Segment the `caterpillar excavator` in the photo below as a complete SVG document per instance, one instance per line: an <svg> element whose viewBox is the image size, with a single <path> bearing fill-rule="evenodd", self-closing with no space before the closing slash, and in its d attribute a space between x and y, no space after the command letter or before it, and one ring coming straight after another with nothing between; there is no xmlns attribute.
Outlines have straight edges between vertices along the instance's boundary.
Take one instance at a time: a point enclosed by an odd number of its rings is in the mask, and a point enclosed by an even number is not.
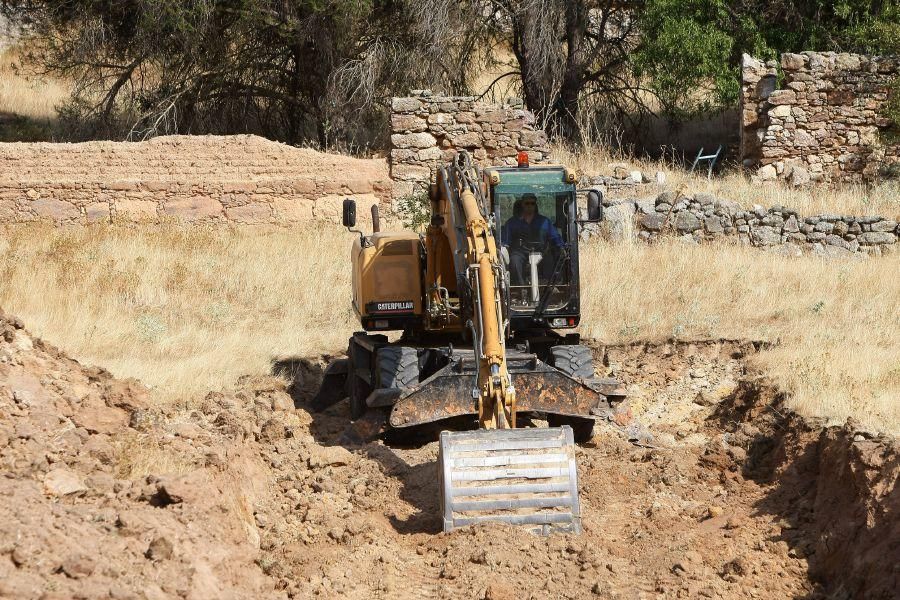
<svg viewBox="0 0 900 600"><path fill-rule="evenodd" d="M351 419L358 419L369 409L389 410L388 424L396 433L429 426L440 427L438 470L444 531L489 520L521 525L544 535L553 531L580 532L581 518L574 443L590 440L596 418L607 416L625 395L617 380L595 378L591 353L576 334L560 332L577 327L580 320L578 227L601 219L600 192L588 192L586 221L578 218L574 172L560 166L530 166L527 154L520 153L515 167L476 168L469 153L459 151L451 163L440 168L429 191L431 219L424 236L413 232L381 232L376 206L371 236L356 230L356 204L351 198L343 202L343 224L358 235L352 247L352 306L363 328L349 340L348 358L329 365L322 389L338 387L349 397ZM403 332L392 342L383 332Z"/></svg>

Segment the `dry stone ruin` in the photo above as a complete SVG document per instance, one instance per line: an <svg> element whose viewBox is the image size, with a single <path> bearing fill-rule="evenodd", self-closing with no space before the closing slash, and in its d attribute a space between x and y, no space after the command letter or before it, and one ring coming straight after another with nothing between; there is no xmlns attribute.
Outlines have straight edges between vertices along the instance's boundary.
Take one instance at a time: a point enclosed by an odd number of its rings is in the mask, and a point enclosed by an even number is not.
<svg viewBox="0 0 900 600"><path fill-rule="evenodd" d="M429 91L415 91L412 96L393 98L391 108L391 128L390 175L394 182L393 198L400 198L427 188L435 170L441 165L449 162L458 150L467 149L480 165L515 165L517 153L523 150L528 152L532 163L546 162L549 153L548 140L544 131L536 127L534 115L525 109L521 100L511 100L502 105L478 101L475 97L453 97L434 95Z"/></svg>
<svg viewBox="0 0 900 600"><path fill-rule="evenodd" d="M2 52L14 43L18 34L5 17L0 16L0 52Z"/></svg>
<svg viewBox="0 0 900 600"><path fill-rule="evenodd" d="M288 224L317 220L339 222L343 198L352 195L360 205L360 218L366 220L371 205L389 201L391 184L384 161L360 159L292 147L253 136L166 136L143 142L92 142L76 144L34 143L0 144L0 222L50 221L59 224L105 222L163 221L174 220L191 222L248 224L265 223Z"/></svg>
<svg viewBox="0 0 900 600"><path fill-rule="evenodd" d="M900 127L883 114L891 87L900 75L900 57L871 57L858 54L805 52L801 54L782 54L780 64L784 82L778 86L778 63L771 61L766 63L745 55L742 68L741 113L742 117L741 156L744 166L754 169L761 180L784 179L800 186L815 181L872 181L900 167L900 136L894 137L888 129Z"/></svg>
<svg viewBox="0 0 900 600"><path fill-rule="evenodd" d="M781 206L746 208L732 201L707 193L688 195L668 191L642 201L623 199L609 201L605 209L604 224L607 236L620 239L632 237L645 241L653 241L662 236L676 236L695 243L728 238L742 244L778 249L788 254L795 254L805 251L824 256L839 256L861 254L877 256L897 250L900 231L897 220L874 215L862 216L846 216L833 214L803 215L792 209Z"/></svg>

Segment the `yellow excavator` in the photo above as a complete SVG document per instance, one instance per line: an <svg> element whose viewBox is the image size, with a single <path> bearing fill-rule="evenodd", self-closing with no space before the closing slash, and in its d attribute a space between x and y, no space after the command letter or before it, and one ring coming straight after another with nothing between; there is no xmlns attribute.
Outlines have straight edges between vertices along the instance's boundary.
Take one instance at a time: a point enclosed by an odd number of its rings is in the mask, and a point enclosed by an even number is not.
<svg viewBox="0 0 900 600"><path fill-rule="evenodd" d="M617 380L595 378L591 350L581 344L579 335L559 332L577 327L581 318L578 258L579 226L601 219L600 192L588 191L586 220L579 220L574 172L560 166L530 166L526 153L520 153L515 167L476 168L468 152L458 152L451 163L440 168L429 190L431 217L426 233L380 231L377 207L373 209L373 234L356 231L356 204L351 198L344 201L343 224L359 235L352 247L352 304L363 329L349 340L348 358L329 365L316 404L327 403L327 389L340 389L349 397L351 418L358 419L369 409L389 410L388 423L395 433L428 426L441 427L438 461L444 531L492 520L521 525L543 534L558 530L579 533L581 525L574 443L589 441L596 418L607 417L625 394ZM401 331L399 338L389 342L386 331Z"/></svg>

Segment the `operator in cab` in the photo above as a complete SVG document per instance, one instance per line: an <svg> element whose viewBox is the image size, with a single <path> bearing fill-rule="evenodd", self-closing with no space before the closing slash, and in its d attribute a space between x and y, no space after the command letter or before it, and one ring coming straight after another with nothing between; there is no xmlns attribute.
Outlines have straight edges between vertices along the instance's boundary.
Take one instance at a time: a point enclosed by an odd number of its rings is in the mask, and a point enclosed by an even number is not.
<svg viewBox="0 0 900 600"><path fill-rule="evenodd" d="M509 266L512 285L528 285L529 254L536 251L544 256L540 264L540 279L546 279L553 267L548 251L551 246L560 250L566 245L552 221L539 212L536 194L526 193L514 204L513 215L504 224L501 229L501 242L509 254Z"/></svg>

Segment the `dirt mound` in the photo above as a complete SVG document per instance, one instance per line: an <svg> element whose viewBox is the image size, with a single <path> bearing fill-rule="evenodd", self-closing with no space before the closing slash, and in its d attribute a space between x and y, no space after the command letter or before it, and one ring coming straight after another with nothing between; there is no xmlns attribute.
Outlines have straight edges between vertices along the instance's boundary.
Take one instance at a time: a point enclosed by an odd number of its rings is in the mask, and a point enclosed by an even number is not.
<svg viewBox="0 0 900 600"><path fill-rule="evenodd" d="M0 472L0 597L7 598L201 598L246 597L272 590L272 584L254 562L258 554L251 509L257 490L270 485L257 458L239 445L223 443L207 446L202 431L185 428L176 436L154 424L162 417L147 406L147 392L138 382L117 380L101 369L86 368L26 332L18 320L0 314ZM162 474L135 481L124 477L125 464L151 449L181 458L185 473Z"/></svg>
<svg viewBox="0 0 900 600"><path fill-rule="evenodd" d="M283 361L272 369L282 377L248 378L234 394L211 393L192 407L165 413L148 406L140 384L116 381L101 370L85 368L29 336L14 319L5 318L0 329L0 460L7 478L0 480L0 597L208 598L212 597L371 598L674 598L819 597L840 592L846 597L888 597L896 585L896 509L897 447L889 440L861 438L849 429L818 429L782 414L775 390L746 373L743 360L755 345L733 342L595 348L599 364L628 383L634 413L652 435L635 445L618 425L598 424L593 442L578 451L584 534L541 538L510 527L494 526L441 533L435 472L436 441L388 445L377 435L382 422L375 416L349 424L346 401L318 413L306 409L321 380L324 359Z"/></svg>

